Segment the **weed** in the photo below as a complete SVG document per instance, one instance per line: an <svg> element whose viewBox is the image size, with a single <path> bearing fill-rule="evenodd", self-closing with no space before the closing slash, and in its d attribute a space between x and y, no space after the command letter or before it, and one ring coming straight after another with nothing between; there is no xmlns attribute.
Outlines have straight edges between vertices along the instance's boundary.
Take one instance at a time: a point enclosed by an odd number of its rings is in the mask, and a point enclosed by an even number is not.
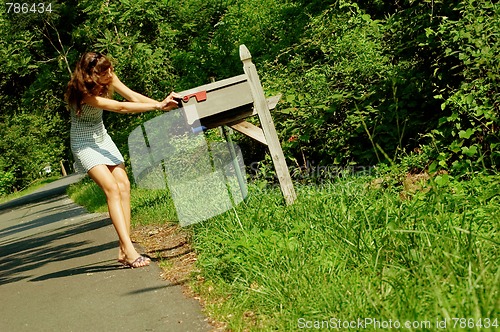
<svg viewBox="0 0 500 332"><path fill-rule="evenodd" d="M224 215L215 218L194 228L194 240L202 276L217 292L206 292L201 285L199 291L208 296L215 294L215 304L208 308L232 330L254 329L279 330L296 330L301 320L329 321L333 318L348 320L369 317L388 320L411 321L458 317L498 317L498 281L500 273L497 266L499 250L498 235L500 198L495 192L499 180L480 178L470 182L443 185L431 183L431 190L413 192L411 199L404 199L390 190L367 186L368 179L352 178L340 180L323 187L303 186L298 188L299 200L290 207L282 205L279 191L253 190L247 203ZM246 317L245 312L252 312L252 320ZM220 296L226 298L221 304Z"/></svg>

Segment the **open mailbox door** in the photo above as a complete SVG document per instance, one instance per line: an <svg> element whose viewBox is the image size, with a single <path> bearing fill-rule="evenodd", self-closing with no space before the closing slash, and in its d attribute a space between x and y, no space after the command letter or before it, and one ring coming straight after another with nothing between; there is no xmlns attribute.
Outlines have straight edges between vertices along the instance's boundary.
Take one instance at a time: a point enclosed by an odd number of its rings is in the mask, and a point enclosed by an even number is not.
<svg viewBox="0 0 500 332"><path fill-rule="evenodd" d="M229 210L244 200L248 193L245 172L245 167L240 149L236 145L226 142L207 142L203 131L197 130L201 125L198 120L188 122L184 108L180 108L161 115L137 127L129 136L128 141L133 174L136 183L139 187L153 189L169 189L175 206L180 225L185 226L203 221Z"/></svg>

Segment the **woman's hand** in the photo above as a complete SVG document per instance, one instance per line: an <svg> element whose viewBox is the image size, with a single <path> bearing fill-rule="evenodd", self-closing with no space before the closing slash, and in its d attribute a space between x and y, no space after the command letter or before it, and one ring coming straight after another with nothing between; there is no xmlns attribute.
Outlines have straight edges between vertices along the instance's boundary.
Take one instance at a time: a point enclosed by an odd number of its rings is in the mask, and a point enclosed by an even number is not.
<svg viewBox="0 0 500 332"><path fill-rule="evenodd" d="M181 98L181 95L177 94L179 93L171 92L160 104L160 109L165 111L169 111L178 107L179 107L178 103L175 100L175 98Z"/></svg>

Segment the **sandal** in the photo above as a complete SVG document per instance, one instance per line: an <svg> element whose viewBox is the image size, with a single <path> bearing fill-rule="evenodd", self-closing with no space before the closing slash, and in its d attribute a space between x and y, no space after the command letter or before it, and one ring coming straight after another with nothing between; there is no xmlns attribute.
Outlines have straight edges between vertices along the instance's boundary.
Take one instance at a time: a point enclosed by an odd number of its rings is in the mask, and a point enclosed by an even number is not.
<svg viewBox="0 0 500 332"><path fill-rule="evenodd" d="M140 256L132 262L130 263L124 259L122 260L117 260L126 267L135 268L137 268L149 266L150 259L142 256ZM146 262L148 262L149 263L144 265L142 264Z"/></svg>

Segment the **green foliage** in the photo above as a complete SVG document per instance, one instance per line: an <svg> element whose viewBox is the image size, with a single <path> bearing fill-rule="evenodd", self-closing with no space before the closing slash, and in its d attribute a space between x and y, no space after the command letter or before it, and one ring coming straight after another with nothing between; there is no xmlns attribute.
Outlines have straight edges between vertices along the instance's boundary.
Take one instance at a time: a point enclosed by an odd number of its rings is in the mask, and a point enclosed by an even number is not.
<svg viewBox="0 0 500 332"><path fill-rule="evenodd" d="M0 112L1 116L0 131L2 138L0 145L0 173L9 175L7 181L2 181L1 191L8 193L23 188L42 175L42 169L46 166L51 166L52 172L57 174L60 168L60 161L68 158L68 149L66 142L68 127L63 114L64 107L62 96L69 74L58 39L57 26L59 20L67 18L61 15L65 6L70 6L71 2L62 5L53 0L52 7L54 14L18 14L2 12L0 16Z"/></svg>
<svg viewBox="0 0 500 332"><path fill-rule="evenodd" d="M430 60L423 51L438 52L435 45L423 48L424 43L408 43L408 40L425 37L425 27L439 24L429 20L424 4L416 9L411 4L384 20L374 19L379 14L373 10L373 17L356 4L339 1L311 18L298 43L286 49L264 68L265 83L270 90L283 92L286 96L280 104L276 121L284 139L285 153L296 163L302 163L306 160L327 165L332 163L369 165L384 161L394 160L421 146L421 133L426 133L437 124L439 104L433 97L433 72L429 65ZM405 22L411 20L412 31Z"/></svg>
<svg viewBox="0 0 500 332"><path fill-rule="evenodd" d="M283 97L273 115L288 161L299 168L313 162L317 165L371 165L381 162L396 163L426 146L427 164L461 173L483 169L497 169L499 161L499 126L498 55L499 5L489 0L462 0L458 2L402 0L395 3L373 0L345 1L266 0L246 1L233 0L217 1L187 0L182 2L142 0L138 1L71 0L62 2L52 0L53 14L18 16L2 12L0 18L0 109L5 133L11 130L6 125L20 113L33 113L57 124L51 128L58 146L63 145L65 150L53 149L52 159L72 159L68 144L68 117L62 97L70 73L81 52L93 50L102 51L113 57L118 75L131 89L160 100L172 90L182 90L242 73L237 48L245 43L251 51L266 91L270 94L282 93ZM137 116L106 115L106 126L125 156L128 133L134 128L158 113L150 113ZM243 140L245 159L250 162L265 160L263 149ZM16 178L33 171L15 173L17 186L30 181ZM15 157L13 165L3 166L4 172L19 168Z"/></svg>
<svg viewBox="0 0 500 332"><path fill-rule="evenodd" d="M198 286L208 310L232 330L297 330L299 318L322 321L331 319L354 320L360 317L376 317L380 320L417 321L450 317L495 317L498 313L497 302L499 270L496 266L499 252L498 233L498 177L479 177L469 182L454 181L451 177L442 175L426 183L426 191L418 191L403 201L394 190L373 187L369 178L349 178L320 187L298 187L298 201L290 207L283 206L280 191L264 191L253 188L247 204L195 227L193 239L198 255L202 283Z"/></svg>
<svg viewBox="0 0 500 332"><path fill-rule="evenodd" d="M11 192L11 188L13 188L15 182L15 178L13 173L11 172L0 171L0 196L3 196Z"/></svg>
<svg viewBox="0 0 500 332"><path fill-rule="evenodd" d="M488 1L472 2L462 1L456 10L452 4L406 1L394 6L376 1L359 2L359 6L340 1L311 18L300 42L286 49L265 67L265 82L270 90L284 92L286 96L275 116L278 127L282 134L285 153L296 164L313 161L327 165L334 163L367 165L376 163L397 161L423 146L427 147L428 166L435 160L438 167L447 169L451 166L457 172L498 167L498 49L498 6ZM448 115L443 117L442 107Z"/></svg>
<svg viewBox="0 0 500 332"><path fill-rule="evenodd" d="M445 50L444 55L459 60L461 70L458 75L461 79L461 84L455 89L435 97L443 100L442 108L446 115L439 120L439 126L430 135L439 149L440 153L439 164L443 167L451 166L453 170L459 173L470 170L497 168L500 162L500 153L498 148L500 143L498 132L500 125L500 59L500 41L498 33L500 26L500 5L487 1L482 1L479 7L476 1L463 0L456 10L461 14L459 20L445 20L438 31L428 31L441 39L442 46ZM438 71L439 62L435 65Z"/></svg>
<svg viewBox="0 0 500 332"><path fill-rule="evenodd" d="M132 88L150 96L158 98L163 97L167 88L171 88L173 80L172 67L169 60L171 56L171 47L174 43L174 32L165 20L170 15L170 9L166 2L160 1L143 0L139 1L121 1L105 2L87 1L81 2L77 5L86 15L86 23L76 28L72 36L80 52L91 50L101 51L115 58L117 63L116 69L121 78Z"/></svg>
<svg viewBox="0 0 500 332"><path fill-rule="evenodd" d="M4 174L16 176L13 182L9 175L6 185L10 186L1 188L5 191L19 190L40 176L44 167L51 166L53 172L57 173L60 168L59 163L64 157L64 146L59 137L59 131L61 127L64 127L61 120L57 115L44 117L35 114L17 113L15 116L0 124L0 135L2 139L0 142L0 150L2 153L0 156L0 171Z"/></svg>

